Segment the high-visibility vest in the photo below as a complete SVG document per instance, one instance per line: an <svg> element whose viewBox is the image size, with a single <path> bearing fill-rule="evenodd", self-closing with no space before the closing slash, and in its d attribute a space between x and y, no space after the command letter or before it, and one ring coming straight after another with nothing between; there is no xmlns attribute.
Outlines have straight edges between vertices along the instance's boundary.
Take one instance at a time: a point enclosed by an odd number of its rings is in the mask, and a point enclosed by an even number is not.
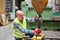
<svg viewBox="0 0 60 40"><path fill-rule="evenodd" d="M18 38L23 38L25 34L16 28L15 29L13 24L12 26L13 30L13 35ZM16 23L22 27L22 28L26 29L27 25L26 27L26 21L25 16L22 23L16 18L14 21Z"/></svg>

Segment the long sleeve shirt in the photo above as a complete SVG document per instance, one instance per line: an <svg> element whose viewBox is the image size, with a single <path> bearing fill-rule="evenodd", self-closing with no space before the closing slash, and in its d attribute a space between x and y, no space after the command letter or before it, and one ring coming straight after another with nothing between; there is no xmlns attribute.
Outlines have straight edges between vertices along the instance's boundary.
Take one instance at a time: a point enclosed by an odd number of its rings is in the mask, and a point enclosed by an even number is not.
<svg viewBox="0 0 60 40"><path fill-rule="evenodd" d="M21 27L21 26L14 22L14 24L13 24L15 28L16 28L22 32L30 34L32 33L32 30L25 29ZM26 17L26 21L30 22L34 22L36 20L29 18Z"/></svg>

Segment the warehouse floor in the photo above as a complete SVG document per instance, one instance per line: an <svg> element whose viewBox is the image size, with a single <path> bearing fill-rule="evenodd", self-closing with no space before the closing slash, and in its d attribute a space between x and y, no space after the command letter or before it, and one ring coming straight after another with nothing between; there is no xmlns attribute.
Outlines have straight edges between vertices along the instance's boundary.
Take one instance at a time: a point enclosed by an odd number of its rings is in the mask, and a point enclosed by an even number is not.
<svg viewBox="0 0 60 40"><path fill-rule="evenodd" d="M10 23L10 24L6 26L0 27L0 40L14 40L14 38L12 34L12 30L11 25L13 23Z"/></svg>
<svg viewBox="0 0 60 40"><path fill-rule="evenodd" d="M12 34L12 28L11 27L12 23L10 23L10 24L6 26L0 27L0 40L15 40ZM49 30L45 31L46 30L42 31L42 35L43 33L45 35L44 39L45 38L44 40L50 40L51 37L52 38L55 40L57 40L55 38L58 38L60 40L60 31L47 31ZM48 38L49 38L49 39L45 39Z"/></svg>

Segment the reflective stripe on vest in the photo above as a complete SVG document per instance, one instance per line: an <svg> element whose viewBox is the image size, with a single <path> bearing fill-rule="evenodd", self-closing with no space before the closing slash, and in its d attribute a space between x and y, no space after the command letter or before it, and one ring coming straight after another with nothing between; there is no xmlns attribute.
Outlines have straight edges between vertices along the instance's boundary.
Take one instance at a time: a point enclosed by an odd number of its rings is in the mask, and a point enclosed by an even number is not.
<svg viewBox="0 0 60 40"><path fill-rule="evenodd" d="M23 33L17 29L13 27L15 26L14 25L12 25L13 31L14 32L13 35L18 38L23 38L24 37L24 33ZM21 23L17 18L13 21L16 23L25 29L26 29L26 20L24 16L23 23Z"/></svg>

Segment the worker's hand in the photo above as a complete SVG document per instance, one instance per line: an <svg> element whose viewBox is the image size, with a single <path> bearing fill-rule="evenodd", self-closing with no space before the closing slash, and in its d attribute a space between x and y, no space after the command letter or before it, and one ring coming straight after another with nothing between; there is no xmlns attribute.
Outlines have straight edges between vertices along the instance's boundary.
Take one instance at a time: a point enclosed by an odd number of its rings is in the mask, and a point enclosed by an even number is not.
<svg viewBox="0 0 60 40"><path fill-rule="evenodd" d="M35 30L32 30L32 33L35 34Z"/></svg>
<svg viewBox="0 0 60 40"><path fill-rule="evenodd" d="M35 20L38 20L39 18L38 14L37 16L34 17Z"/></svg>
<svg viewBox="0 0 60 40"><path fill-rule="evenodd" d="M38 15L34 17L35 22L37 22L38 24L39 20L39 16Z"/></svg>

